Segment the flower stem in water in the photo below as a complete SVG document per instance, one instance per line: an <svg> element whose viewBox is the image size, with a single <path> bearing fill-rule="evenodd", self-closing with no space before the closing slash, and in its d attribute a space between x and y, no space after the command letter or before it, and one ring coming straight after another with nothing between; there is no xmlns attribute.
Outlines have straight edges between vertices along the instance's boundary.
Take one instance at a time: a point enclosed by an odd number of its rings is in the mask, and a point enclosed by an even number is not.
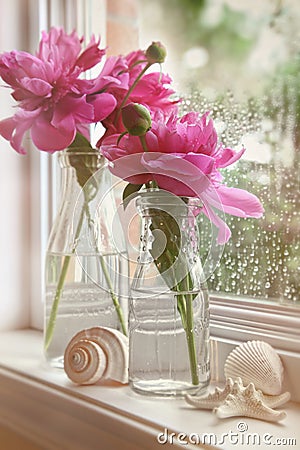
<svg viewBox="0 0 300 450"><path fill-rule="evenodd" d="M57 313L59 303L63 288L71 257L71 255L66 255L63 264L57 286L56 291L49 318L46 329L44 346L45 350L47 350L52 340L53 335L54 331ZM85 210L85 204L82 209L79 221L77 227L74 241L74 245L72 251L72 255L75 253L77 241L79 237L83 222Z"/></svg>
<svg viewBox="0 0 300 450"><path fill-rule="evenodd" d="M194 328L193 309L193 296L190 294L186 294L186 315L185 319L186 323L185 333L186 331L187 342L189 354L192 383L197 386L199 383L197 364L197 360L195 343L193 326Z"/></svg>
<svg viewBox="0 0 300 450"><path fill-rule="evenodd" d="M55 327L56 320L59 302L61 297L66 276L69 266L71 255L66 255L63 264L57 286L55 295L46 329L44 348L47 350L52 340ZM96 241L95 244L95 249L100 262L103 273L108 286L109 290L117 315L119 319L123 334L127 335L125 323L121 307L117 297L114 292L112 283L103 257L99 251ZM88 202L85 202L82 209L80 218L78 223L74 241L74 246L72 250L72 256L75 252L77 243L81 230L85 213L87 217L90 230L91 228L91 218L88 205Z"/></svg>
<svg viewBox="0 0 300 450"><path fill-rule="evenodd" d="M124 319L123 314L118 298L114 292L113 287L107 267L103 256L99 250L96 240L94 238L94 245L96 252L98 258L109 290L119 321L124 335L127 336L127 332ZM94 237L92 226L92 221L88 205L87 203L85 207L88 221L88 225L92 235Z"/></svg>

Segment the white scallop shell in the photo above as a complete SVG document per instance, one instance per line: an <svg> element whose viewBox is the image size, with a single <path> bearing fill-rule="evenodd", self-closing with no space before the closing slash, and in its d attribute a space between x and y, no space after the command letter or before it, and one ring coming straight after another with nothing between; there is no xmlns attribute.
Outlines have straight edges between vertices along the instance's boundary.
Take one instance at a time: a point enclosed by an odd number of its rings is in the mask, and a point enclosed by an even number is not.
<svg viewBox="0 0 300 450"><path fill-rule="evenodd" d="M77 333L70 341L65 351L64 358L64 368L67 375L75 384L93 384L100 380L107 379L114 380L124 384L128 382L128 338L117 330L105 327L94 327L92 328L83 330Z"/></svg>
<svg viewBox="0 0 300 450"><path fill-rule="evenodd" d="M253 382L256 388L261 390L264 394L277 395L281 393L283 376L283 366L279 356L273 348L268 343L261 341L249 341L236 347L227 357L224 368L225 378L231 378L236 379L240 377L245 385Z"/></svg>
<svg viewBox="0 0 300 450"><path fill-rule="evenodd" d="M213 410L214 413L220 418L236 417L238 416L254 418L267 421L274 422L280 421L286 417L286 413L283 411L277 411L272 409L264 404L261 398L261 392L256 391L254 384L250 383L247 387L241 387L240 383L235 383L234 393L228 395L223 404Z"/></svg>

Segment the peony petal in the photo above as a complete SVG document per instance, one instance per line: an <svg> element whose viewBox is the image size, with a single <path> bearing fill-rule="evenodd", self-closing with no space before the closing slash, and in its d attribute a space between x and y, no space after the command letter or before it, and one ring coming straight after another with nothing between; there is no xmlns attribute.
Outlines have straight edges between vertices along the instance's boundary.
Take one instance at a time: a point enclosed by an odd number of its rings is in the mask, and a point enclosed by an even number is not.
<svg viewBox="0 0 300 450"><path fill-rule="evenodd" d="M88 123L84 123L86 124L77 124L76 126L76 130L81 134L88 140L90 140L90 127Z"/></svg>
<svg viewBox="0 0 300 450"><path fill-rule="evenodd" d="M136 154L122 156L118 158L113 160L113 163L109 166L111 173L120 178L124 180L133 184L143 184L151 181L152 177L144 166L142 165L141 160L143 153ZM101 149L102 153L106 156L102 148Z"/></svg>
<svg viewBox="0 0 300 450"><path fill-rule="evenodd" d="M221 184L216 190L218 197L218 201L216 198L211 192L206 192L207 197L212 205L219 209L221 209L226 213L234 215L240 217L250 217L259 218L263 215L264 211L263 207L258 198L253 194L248 192L248 191L237 188L228 187Z"/></svg>
<svg viewBox="0 0 300 450"><path fill-rule="evenodd" d="M12 137L10 141L11 146L19 153L22 154L26 154L26 150L25 149L22 145L23 138L26 131L30 129L32 123L29 119L29 121L23 120L25 121L19 122L17 123Z"/></svg>
<svg viewBox="0 0 300 450"><path fill-rule="evenodd" d="M246 149L244 148L238 152L236 152L233 150L229 148L224 148L220 150L219 150L217 155L216 156L216 163L218 168L224 168L232 164L242 157Z"/></svg>
<svg viewBox="0 0 300 450"><path fill-rule="evenodd" d="M190 153L188 153L184 158L185 160L190 162L201 170L201 172L202 172L207 175L211 173L214 167L214 162L215 164L214 158L204 154Z"/></svg>
<svg viewBox="0 0 300 450"><path fill-rule="evenodd" d="M120 155L125 156L123 155L138 154L143 153L143 148L140 141L139 137L135 136L125 135L121 137L119 133L114 135L110 135L104 139L101 147L101 151L106 148L108 152L109 152L111 156L111 160L117 159Z"/></svg>
<svg viewBox="0 0 300 450"><path fill-rule="evenodd" d="M52 89L52 85L47 82L41 79L24 77L22 80L22 84L24 88L36 95L42 97L46 96L50 96Z"/></svg>
<svg viewBox="0 0 300 450"><path fill-rule="evenodd" d="M92 40L85 50L82 53L77 60L76 63L77 66L81 67L84 71L89 69L93 67L100 62L103 57L105 54L105 50L98 47L100 41L96 42Z"/></svg>
<svg viewBox="0 0 300 450"><path fill-rule="evenodd" d="M11 118L4 119L0 121L0 134L4 139L9 140L11 139L13 132L15 128L16 123L15 122L14 117L9 117Z"/></svg>
<svg viewBox="0 0 300 450"><path fill-rule="evenodd" d="M56 128L62 128L69 127L74 128L76 122L92 123L94 114L93 107L85 101L85 97L79 97L79 98L69 95L68 95L54 107L53 116L51 120L51 124ZM69 125L67 125L67 121L69 121Z"/></svg>
<svg viewBox="0 0 300 450"><path fill-rule="evenodd" d="M205 165L203 164L204 169L207 170L209 165L206 160L211 159L210 163L214 164L212 159L203 155L188 155L182 154L150 153L144 153L142 159L142 163L148 172L152 173L160 188L166 189L176 195L185 196L200 196L201 192L207 188L209 184L209 180L204 172L201 168L201 164L198 160L198 167L193 161L199 157L205 160Z"/></svg>
<svg viewBox="0 0 300 450"><path fill-rule="evenodd" d="M26 154L26 151L22 145L23 138L25 133L32 125L34 121L36 116L36 112L29 112L21 110L14 116L4 120L0 122L0 134L6 139L10 141L10 145L20 154Z"/></svg>
<svg viewBox="0 0 300 450"><path fill-rule="evenodd" d="M64 133L69 134L71 131L71 134L76 127L75 120L73 115L69 114L61 118L61 119L57 124L52 121L50 123L51 126L54 126L54 128Z"/></svg>
<svg viewBox="0 0 300 450"><path fill-rule="evenodd" d="M39 49L37 53L37 57L44 61L52 61L55 66L62 65L62 60L65 67L72 67L75 63L76 59L79 54L81 50L81 41L78 37L77 33L73 32L70 34L65 33L63 29L55 27L51 27L49 33L42 31L42 38L40 42Z"/></svg>
<svg viewBox="0 0 300 450"><path fill-rule="evenodd" d="M107 89L110 93L114 94L121 90L128 90L129 76L128 72L128 68L125 61L123 57L118 57L110 56L106 60L102 69L100 73L94 81L94 85L92 90L88 93L98 92L103 91Z"/></svg>
<svg viewBox="0 0 300 450"><path fill-rule="evenodd" d="M88 103L92 105L94 109L93 118L93 122L99 122L106 118L115 109L117 102L114 96L108 93L101 93L103 94L99 94L92 96L88 96Z"/></svg>
<svg viewBox="0 0 300 450"><path fill-rule="evenodd" d="M41 117L40 116L32 126L31 131L31 136L34 143L38 149L49 152L53 152L59 150L64 150L71 144L75 137L76 131L75 127L72 129L68 128L64 129L60 129L56 128L50 124L48 120Z"/></svg>
<svg viewBox="0 0 300 450"><path fill-rule="evenodd" d="M231 232L229 228L225 222L215 213L206 201L202 198L203 202L203 207L201 211L207 216L207 217L218 229L217 243L220 245L225 244L229 240L231 236Z"/></svg>

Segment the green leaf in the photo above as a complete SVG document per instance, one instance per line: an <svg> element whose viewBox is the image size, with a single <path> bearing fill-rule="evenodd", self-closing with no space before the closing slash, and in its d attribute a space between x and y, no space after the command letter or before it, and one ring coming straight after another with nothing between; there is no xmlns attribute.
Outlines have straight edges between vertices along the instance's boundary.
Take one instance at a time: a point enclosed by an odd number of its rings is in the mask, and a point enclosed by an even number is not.
<svg viewBox="0 0 300 450"><path fill-rule="evenodd" d="M130 202L136 195L133 194L136 194L140 190L143 185L144 184L134 184L128 183L124 189L123 194L123 198L122 196L123 201L123 205L124 209L124 211Z"/></svg>
<svg viewBox="0 0 300 450"><path fill-rule="evenodd" d="M72 143L69 147L67 151L70 152L82 150L83 151L95 151L88 140L88 139L85 138L81 133L77 132L75 138Z"/></svg>
<svg viewBox="0 0 300 450"><path fill-rule="evenodd" d="M171 289L178 285L179 281L174 270L168 270L175 267L174 264L179 255L181 244L181 232L176 219L166 212L161 210L157 210L157 214L154 214L155 208L151 209L152 223L150 227L153 237L152 247L150 251L158 270L165 280L167 284Z"/></svg>
<svg viewBox="0 0 300 450"><path fill-rule="evenodd" d="M165 211L157 210L157 214L152 213L156 210L152 209L150 213L152 217L152 222L150 229L154 238L150 252L153 258L159 272L171 290L179 292L193 290L193 284L189 270L188 260L186 254L182 252L181 247L182 243L180 227L176 219ZM179 307L181 306L179 298Z"/></svg>

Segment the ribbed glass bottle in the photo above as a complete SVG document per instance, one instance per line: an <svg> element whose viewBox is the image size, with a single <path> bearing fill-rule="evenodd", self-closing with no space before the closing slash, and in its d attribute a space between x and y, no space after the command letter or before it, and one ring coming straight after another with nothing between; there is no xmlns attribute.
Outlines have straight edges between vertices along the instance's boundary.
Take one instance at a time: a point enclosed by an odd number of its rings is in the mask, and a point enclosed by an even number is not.
<svg viewBox="0 0 300 450"><path fill-rule="evenodd" d="M207 387L210 378L209 341L209 296L203 274L199 251L198 231L194 211L199 206L194 199L180 198L160 190L142 194L135 203L142 220L142 232L138 262L131 288L129 315L129 375L130 385L134 391L147 395L166 396L180 396Z"/></svg>

